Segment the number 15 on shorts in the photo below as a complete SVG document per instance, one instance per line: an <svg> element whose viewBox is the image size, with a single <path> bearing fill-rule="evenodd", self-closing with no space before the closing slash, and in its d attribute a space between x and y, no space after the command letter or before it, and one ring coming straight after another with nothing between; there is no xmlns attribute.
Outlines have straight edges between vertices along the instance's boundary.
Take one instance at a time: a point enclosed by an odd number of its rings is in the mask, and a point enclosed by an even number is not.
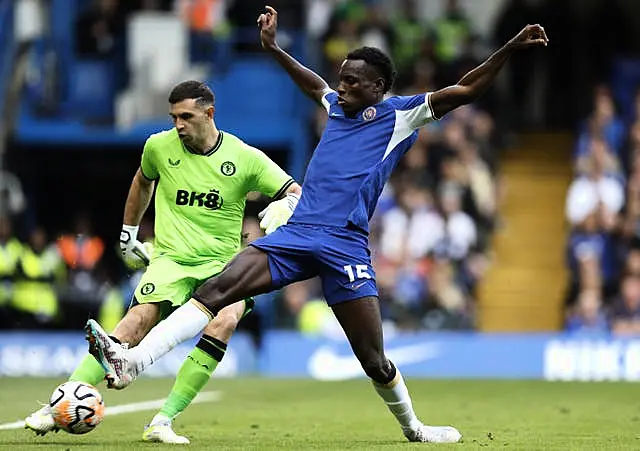
<svg viewBox="0 0 640 451"><path fill-rule="evenodd" d="M354 282L357 279L372 279L371 273L369 274L367 265L345 265L343 268L347 274L350 282Z"/></svg>

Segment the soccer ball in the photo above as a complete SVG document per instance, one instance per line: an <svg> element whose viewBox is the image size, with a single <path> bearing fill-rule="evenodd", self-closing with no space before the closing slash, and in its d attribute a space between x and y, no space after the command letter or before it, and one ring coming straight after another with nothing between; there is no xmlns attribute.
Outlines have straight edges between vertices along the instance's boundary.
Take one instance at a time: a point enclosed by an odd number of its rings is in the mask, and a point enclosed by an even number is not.
<svg viewBox="0 0 640 451"><path fill-rule="evenodd" d="M50 399L50 404L51 412L56 426L65 431L72 434L84 434L94 429L97 425L101 423L104 417L104 404L102 396L96 388L91 385L85 383L73 381L69 381L62 384L55 389Z"/></svg>

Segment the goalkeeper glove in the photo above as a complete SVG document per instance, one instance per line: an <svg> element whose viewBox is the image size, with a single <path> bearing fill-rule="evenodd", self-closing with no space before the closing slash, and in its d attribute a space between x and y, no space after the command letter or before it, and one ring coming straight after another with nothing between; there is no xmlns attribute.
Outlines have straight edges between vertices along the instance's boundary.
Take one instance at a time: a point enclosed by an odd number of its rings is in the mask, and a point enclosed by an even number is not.
<svg viewBox="0 0 640 451"><path fill-rule="evenodd" d="M150 253L145 244L137 240L137 237L139 226L134 226L123 224L120 239L120 247L124 261L137 262L142 262L145 266L149 264L150 260Z"/></svg>
<svg viewBox="0 0 640 451"><path fill-rule="evenodd" d="M260 227L264 230L266 234L270 234L282 225L286 223L293 213L299 201L299 195L292 193L288 193L284 198L270 203L264 210L259 213L258 218L260 221Z"/></svg>

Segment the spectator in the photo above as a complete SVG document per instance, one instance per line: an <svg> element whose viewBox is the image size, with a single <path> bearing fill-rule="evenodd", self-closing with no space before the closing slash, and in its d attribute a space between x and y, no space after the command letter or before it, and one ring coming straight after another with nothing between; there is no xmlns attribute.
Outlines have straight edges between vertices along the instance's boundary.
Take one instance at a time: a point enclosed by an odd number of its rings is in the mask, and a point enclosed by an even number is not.
<svg viewBox="0 0 640 451"><path fill-rule="evenodd" d="M177 6L184 21L190 27L190 44L192 61L210 63L214 61L218 64L223 64L227 62L227 42L231 29L226 16L227 2L223 0L178 0Z"/></svg>
<svg viewBox="0 0 640 451"><path fill-rule="evenodd" d="M95 0L93 4L80 16L76 24L76 31L77 53L80 55L94 57L110 57L114 56L118 44L118 40L122 39L124 31L124 17L119 8L119 0Z"/></svg>
<svg viewBox="0 0 640 451"><path fill-rule="evenodd" d="M391 50L395 43L395 37L394 30L389 22L387 14L381 3L373 3L367 7L365 19L360 27L359 33L360 35L360 42L365 46L375 47L379 48L387 54L391 54Z"/></svg>
<svg viewBox="0 0 640 451"><path fill-rule="evenodd" d="M423 325L429 329L468 329L472 327L472 299L469 293L459 281L456 267L448 257L436 256L430 278L430 293L429 304L431 308L423 320Z"/></svg>
<svg viewBox="0 0 640 451"><path fill-rule="evenodd" d="M442 214L444 220L443 225L443 229L441 233L434 233L442 237L438 244L439 254L448 256L452 260L461 262L471 255L470 254L477 242L477 230L474 222L469 215L462 211L462 190L456 183L443 183L439 189L439 197Z"/></svg>
<svg viewBox="0 0 640 451"><path fill-rule="evenodd" d="M626 203L624 215L622 235L628 240L636 240L640 239L640 153L634 159L627 185Z"/></svg>
<svg viewBox="0 0 640 451"><path fill-rule="evenodd" d="M640 333L640 279L638 276L630 275L624 278L621 285L621 292L619 297L612 306L612 313L611 317L612 323L612 332L618 335L635 335Z"/></svg>
<svg viewBox="0 0 640 451"><path fill-rule="evenodd" d="M580 133L576 150L576 155L578 158L588 153L590 148L590 143L593 139L602 138L614 156L619 157L621 153L625 136L624 123L617 115L614 101L610 89L606 86L600 86L595 89L594 96L594 105L592 114L587 119L583 125Z"/></svg>
<svg viewBox="0 0 640 451"><path fill-rule="evenodd" d="M619 159L612 151L607 142L595 131L593 135L589 135L589 139L585 144L586 151L577 157L575 164L575 170L580 175L588 174L593 169L590 167L593 163L592 158L598 158L603 173L612 176L621 177L621 169Z"/></svg>
<svg viewBox="0 0 640 451"><path fill-rule="evenodd" d="M23 212L26 207L26 200L20 179L17 176L10 172L0 170L0 215L14 218Z"/></svg>
<svg viewBox="0 0 640 451"><path fill-rule="evenodd" d="M58 240L58 248L68 271L68 281L64 295L65 302L83 304L87 309L89 304L98 305L103 301L99 291L102 282L98 276L99 264L104 255L105 246L103 240L93 233L91 220L86 213L80 213L75 220L73 233L62 235Z"/></svg>
<svg viewBox="0 0 640 451"><path fill-rule="evenodd" d="M463 54L466 44L473 33L471 25L464 12L460 6L458 0L442 0L445 5L445 10L443 15L434 21L435 43L435 52L438 63L442 68L442 79L441 84L446 85L456 81L456 64Z"/></svg>
<svg viewBox="0 0 640 451"><path fill-rule="evenodd" d="M6 309L13 296L14 285L17 275L20 258L23 251L23 246L13 234L12 225L8 217L4 216L0 216L0 328L9 326L9 315Z"/></svg>
<svg viewBox="0 0 640 451"><path fill-rule="evenodd" d="M585 175L575 179L570 186L566 203L566 212L568 220L574 227L579 226L592 215L596 215L597 228L609 232L614 230L617 220L617 216L624 204L625 197L623 185L618 179L606 173L608 154L604 151L598 150L592 152L586 161L585 168ZM600 141L601 146L605 145Z"/></svg>
<svg viewBox="0 0 640 451"><path fill-rule="evenodd" d="M568 332L575 333L604 333L609 331L609 326L608 319L604 311L599 291L594 289L585 289L580 295L576 306L570 310L566 320L565 328Z"/></svg>
<svg viewBox="0 0 640 451"><path fill-rule="evenodd" d="M28 242L20 256L13 298L11 305L16 317L15 325L24 328L37 328L54 323L59 309L59 305L57 292L59 283L64 280L64 266L55 246L48 242L47 235L43 228L38 227L31 234Z"/></svg>
<svg viewBox="0 0 640 451"><path fill-rule="evenodd" d="M393 18L391 23L395 39L393 49L394 60L400 74L409 73L412 66L420 63L431 65L429 61L424 58L420 58L420 52L425 40L432 39L428 32L428 27L420 18L418 12L418 5L416 0L401 0L399 5L395 10L396 13Z"/></svg>

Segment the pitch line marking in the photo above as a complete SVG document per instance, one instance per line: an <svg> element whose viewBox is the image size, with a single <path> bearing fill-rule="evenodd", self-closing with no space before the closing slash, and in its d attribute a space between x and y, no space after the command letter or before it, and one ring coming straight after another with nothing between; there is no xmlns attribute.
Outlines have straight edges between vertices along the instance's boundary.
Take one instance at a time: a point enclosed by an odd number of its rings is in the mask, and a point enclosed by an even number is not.
<svg viewBox="0 0 640 451"><path fill-rule="evenodd" d="M161 408L164 404L166 398L161 399L124 404L107 407L105 410L105 416L112 416L143 411L153 410ZM221 397L221 393L218 391L201 392L192 402L192 404L197 404L218 401ZM8 430L24 428L25 424L23 420L10 423L0 424L0 430Z"/></svg>

